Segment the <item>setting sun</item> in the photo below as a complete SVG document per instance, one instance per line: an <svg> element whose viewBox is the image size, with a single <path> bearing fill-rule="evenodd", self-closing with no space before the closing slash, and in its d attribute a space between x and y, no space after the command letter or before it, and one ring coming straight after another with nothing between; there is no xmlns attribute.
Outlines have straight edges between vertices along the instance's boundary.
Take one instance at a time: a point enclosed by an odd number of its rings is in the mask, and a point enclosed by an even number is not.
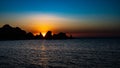
<svg viewBox="0 0 120 68"><path fill-rule="evenodd" d="M42 32L43 37L45 37L46 33L47 32Z"/></svg>

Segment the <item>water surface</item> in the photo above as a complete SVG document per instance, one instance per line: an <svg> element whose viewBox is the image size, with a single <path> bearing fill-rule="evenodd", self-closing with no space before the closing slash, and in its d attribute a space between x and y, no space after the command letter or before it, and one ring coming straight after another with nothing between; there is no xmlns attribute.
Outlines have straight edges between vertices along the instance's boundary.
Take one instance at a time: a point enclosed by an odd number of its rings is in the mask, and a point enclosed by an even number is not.
<svg viewBox="0 0 120 68"><path fill-rule="evenodd" d="M4 41L0 41L0 68L120 68L120 40L118 39L76 39L72 40L24 40Z"/></svg>

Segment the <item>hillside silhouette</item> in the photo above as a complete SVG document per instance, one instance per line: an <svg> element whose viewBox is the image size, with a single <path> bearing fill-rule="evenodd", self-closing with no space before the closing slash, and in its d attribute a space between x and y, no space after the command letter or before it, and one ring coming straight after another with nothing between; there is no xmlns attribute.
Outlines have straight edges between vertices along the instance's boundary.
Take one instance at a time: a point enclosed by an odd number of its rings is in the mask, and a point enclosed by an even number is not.
<svg viewBox="0 0 120 68"><path fill-rule="evenodd" d="M72 36L68 37L66 34L66 33L61 32L57 34L53 34L52 36L52 31L48 31L45 36L44 38L43 35L41 33L38 35L34 36L33 33L29 32L28 33L24 30L20 29L22 28L16 27L12 27L8 24L5 24L4 26L0 28L0 40L23 40L36 39L45 39L49 40L54 39L72 39Z"/></svg>

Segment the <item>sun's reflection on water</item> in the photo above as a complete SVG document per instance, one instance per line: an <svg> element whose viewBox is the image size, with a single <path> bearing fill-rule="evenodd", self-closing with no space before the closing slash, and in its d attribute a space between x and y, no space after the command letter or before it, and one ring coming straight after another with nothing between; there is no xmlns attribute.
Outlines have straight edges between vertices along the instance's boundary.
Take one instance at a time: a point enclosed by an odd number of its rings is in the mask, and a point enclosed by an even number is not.
<svg viewBox="0 0 120 68"><path fill-rule="evenodd" d="M39 64L44 68L48 68L48 58L46 53L47 51L46 50L46 46L44 45L45 39L40 47L40 52L41 50L40 55L40 63Z"/></svg>

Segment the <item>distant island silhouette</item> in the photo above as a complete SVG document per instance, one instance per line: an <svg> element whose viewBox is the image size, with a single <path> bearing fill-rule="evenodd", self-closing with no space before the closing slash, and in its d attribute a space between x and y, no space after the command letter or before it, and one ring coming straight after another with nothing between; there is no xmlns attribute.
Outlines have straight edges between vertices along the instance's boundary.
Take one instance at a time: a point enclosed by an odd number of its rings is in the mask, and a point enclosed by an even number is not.
<svg viewBox="0 0 120 68"><path fill-rule="evenodd" d="M72 39L73 38L72 35L69 37L66 35L66 33L61 32L57 34L53 34L52 36L52 31L48 31L45 36L44 38L42 34L41 33L41 31L39 35L34 36L33 33L29 32L28 33L24 30L20 29L22 28L16 27L12 27L8 24L5 24L4 26L0 28L0 40L24 40L37 39L43 39L50 40L54 39L52 40L59 39Z"/></svg>

